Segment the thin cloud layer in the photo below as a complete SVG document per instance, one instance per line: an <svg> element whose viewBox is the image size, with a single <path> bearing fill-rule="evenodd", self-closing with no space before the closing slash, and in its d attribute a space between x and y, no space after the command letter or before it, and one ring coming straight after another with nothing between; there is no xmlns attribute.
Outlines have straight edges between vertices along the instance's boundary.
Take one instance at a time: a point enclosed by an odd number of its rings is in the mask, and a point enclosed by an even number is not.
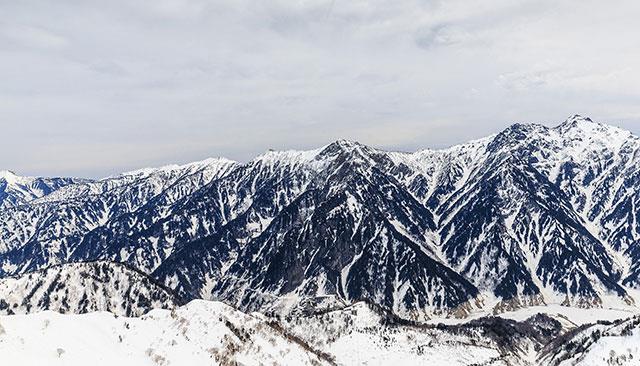
<svg viewBox="0 0 640 366"><path fill-rule="evenodd" d="M556 123L577 112L640 133L640 75L635 69L640 60L640 25L635 18L640 6L631 0L611 4L594 1L393 1L272 1L266 2L183 0L137 1L28 1L0 1L0 124L4 138L0 166L24 174L103 176L126 169L219 156L245 160L267 149L312 148L343 137L384 148L405 150L445 146L493 133L513 122Z"/></svg>

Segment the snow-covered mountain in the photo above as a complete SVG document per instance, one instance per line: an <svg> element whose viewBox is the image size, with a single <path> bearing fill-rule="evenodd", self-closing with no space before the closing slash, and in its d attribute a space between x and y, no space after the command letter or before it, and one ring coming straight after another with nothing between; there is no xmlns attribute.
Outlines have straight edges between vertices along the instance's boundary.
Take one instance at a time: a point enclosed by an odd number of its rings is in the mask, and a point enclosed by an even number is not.
<svg viewBox="0 0 640 366"><path fill-rule="evenodd" d="M205 161L179 166L169 166L156 169L144 169L96 181L89 181L67 186L39 199L31 200L28 205L0 210L0 252L3 258L0 265L0 274L18 274L56 264L89 260L112 259L129 262L138 268L148 271L156 266L166 255L169 238L160 245L155 241L153 224L163 218L170 215L174 205L182 198L191 194L215 178L225 174L235 163L224 159L211 159ZM108 237L100 239L108 246L81 248L82 240L90 234L99 236L106 232L121 230L138 230L146 233L139 237L140 242L133 243L126 239L118 242ZM107 252L116 250L117 254Z"/></svg>
<svg viewBox="0 0 640 366"><path fill-rule="evenodd" d="M56 264L101 260L124 262L154 277L186 299L218 299L243 310L273 313L312 312L366 300L406 319L425 319L439 314L462 316L488 309L497 312L537 305L560 304L581 307L634 307L634 289L640 288L640 228L636 206L640 200L640 139L628 132L575 115L556 127L518 123L495 135L443 150L425 150L412 153L386 152L343 139L313 151L270 151L244 164L217 159L187 165L143 170L101 180L72 184L18 206L0 209L0 276L17 275Z"/></svg>
<svg viewBox="0 0 640 366"><path fill-rule="evenodd" d="M48 195L57 190L69 185L87 182L88 180L73 178L55 178L27 177L17 176L14 172L6 170L0 170L0 209L18 206Z"/></svg>
<svg viewBox="0 0 640 366"><path fill-rule="evenodd" d="M155 308L172 309L183 303L171 290L158 283L147 275L124 264L105 262L90 262L88 263L72 263L54 266L17 277L0 279L0 314L26 314L48 310L64 313L83 313L99 311L108 311L117 315L132 316L140 316Z"/></svg>

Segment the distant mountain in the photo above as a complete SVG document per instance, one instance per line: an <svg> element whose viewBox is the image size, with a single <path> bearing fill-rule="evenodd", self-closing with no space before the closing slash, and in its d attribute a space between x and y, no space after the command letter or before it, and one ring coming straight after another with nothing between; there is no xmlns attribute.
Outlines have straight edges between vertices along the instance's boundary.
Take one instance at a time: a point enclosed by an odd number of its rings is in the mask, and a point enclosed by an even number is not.
<svg viewBox="0 0 640 366"><path fill-rule="evenodd" d="M506 310L551 303L582 307L633 306L633 289L640 288L640 210L640 139L626 131L575 115L554 128L533 124L516 124L495 135L443 150L424 150L413 153L386 152L343 139L313 151L270 151L244 164L217 159L187 165L144 170L97 181L74 183L22 205L0 209L0 276L16 275L58 264L102 260L126 263L154 277L186 299L219 299L246 311L282 312L318 310L366 300L405 318L422 319L438 314L465 316L476 309Z"/></svg>
<svg viewBox="0 0 640 366"><path fill-rule="evenodd" d="M167 249L153 244L153 233L145 233L142 243L127 246L129 240L114 244L112 240L106 248L100 247L78 249L86 235L99 235L105 231L116 232L123 226L130 226L132 230L150 230L153 223L169 215L175 203L180 199L193 193L213 179L226 173L235 163L222 159L211 159L206 161L179 166L171 166L155 169L144 169L100 180L70 185L25 205L0 211L0 251L1 255L0 274L17 274L61 263L106 259L126 260L128 256L132 257L128 262L143 270L156 267L155 263L165 257ZM108 249L116 250L117 254L109 255ZM99 253L85 253L92 250ZM110 238L103 238L105 243ZM143 212L141 217L135 216Z"/></svg>
<svg viewBox="0 0 640 366"><path fill-rule="evenodd" d="M36 199L48 195L57 190L69 185L87 182L88 180L73 178L53 178L27 177L17 176L14 172L5 170L0 170L0 209L14 207L25 204Z"/></svg>

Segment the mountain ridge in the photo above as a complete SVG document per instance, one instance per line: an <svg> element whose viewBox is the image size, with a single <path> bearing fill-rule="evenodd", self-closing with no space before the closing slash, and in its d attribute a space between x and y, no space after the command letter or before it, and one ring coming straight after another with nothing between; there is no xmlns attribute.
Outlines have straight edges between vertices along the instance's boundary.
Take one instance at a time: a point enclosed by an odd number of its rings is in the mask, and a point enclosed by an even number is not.
<svg viewBox="0 0 640 366"><path fill-rule="evenodd" d="M99 311L108 311L120 316L140 316L155 308L171 309L184 304L171 290L140 271L126 264L101 261L73 263L56 265L18 276L7 277L0 279L0 313L9 315L18 314L27 314L47 310L63 313L83 313Z"/></svg>
<svg viewBox="0 0 640 366"><path fill-rule="evenodd" d="M581 307L633 306L632 290L640 286L639 211L640 197L640 140L629 132L576 115L555 127L532 124L515 124L494 135L441 150L424 149L411 153L382 151L350 140L339 140L312 151L269 151L244 164L216 158L197 163L134 171L97 181L72 184L19 206L0 209L0 276L19 274L56 264L100 260L129 263L187 297L224 300L244 311L291 311L311 302L317 306L366 299L406 317L418 319L441 313L462 316L482 307L500 311L552 302Z"/></svg>

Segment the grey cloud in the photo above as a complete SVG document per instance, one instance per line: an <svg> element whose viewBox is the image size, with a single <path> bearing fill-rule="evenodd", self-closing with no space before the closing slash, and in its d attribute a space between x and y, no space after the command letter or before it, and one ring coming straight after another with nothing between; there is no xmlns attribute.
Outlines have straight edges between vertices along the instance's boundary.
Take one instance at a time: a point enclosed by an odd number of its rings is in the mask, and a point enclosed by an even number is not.
<svg viewBox="0 0 640 366"><path fill-rule="evenodd" d="M441 24L431 27L423 28L418 30L416 36L416 43L419 47L428 49L432 47L442 45L446 45L456 43L455 30L452 30L451 25Z"/></svg>
<svg viewBox="0 0 640 366"><path fill-rule="evenodd" d="M637 3L625 0L614 6L598 2L564 1L493 0L488 2L452 1L267 1L185 0L43 1L0 1L0 129L4 137L0 167L28 174L108 175L123 169L223 156L244 161L267 149L313 148L338 138L348 138L381 147L405 150L427 147L442 147L495 132L515 121L553 124L576 112L640 132L640 75L634 71L640 59L637 36L640 28L634 17Z"/></svg>

